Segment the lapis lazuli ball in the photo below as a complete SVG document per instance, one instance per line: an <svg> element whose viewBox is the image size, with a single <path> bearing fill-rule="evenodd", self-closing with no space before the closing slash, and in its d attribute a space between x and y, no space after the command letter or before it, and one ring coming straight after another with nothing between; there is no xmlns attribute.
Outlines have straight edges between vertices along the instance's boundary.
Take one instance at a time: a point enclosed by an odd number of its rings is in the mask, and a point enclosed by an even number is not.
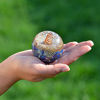
<svg viewBox="0 0 100 100"><path fill-rule="evenodd" d="M33 53L34 56L39 58L39 59L45 63L47 63L48 64L53 62L61 57L63 53L63 43L62 39L57 33L50 31L42 31L44 32L39 32L41 33L37 34L32 43L32 47Z"/></svg>

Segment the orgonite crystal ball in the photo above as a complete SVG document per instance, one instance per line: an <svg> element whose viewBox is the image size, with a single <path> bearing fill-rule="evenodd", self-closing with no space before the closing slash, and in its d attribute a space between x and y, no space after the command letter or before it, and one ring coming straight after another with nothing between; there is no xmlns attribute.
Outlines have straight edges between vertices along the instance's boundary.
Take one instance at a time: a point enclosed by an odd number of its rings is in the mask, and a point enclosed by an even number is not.
<svg viewBox="0 0 100 100"><path fill-rule="evenodd" d="M32 46L32 48L34 56L36 56L37 57L45 63L50 63L61 57L63 53L63 42L61 38L57 33L50 31L42 31L44 32L39 32L41 33L37 34L33 41Z"/></svg>

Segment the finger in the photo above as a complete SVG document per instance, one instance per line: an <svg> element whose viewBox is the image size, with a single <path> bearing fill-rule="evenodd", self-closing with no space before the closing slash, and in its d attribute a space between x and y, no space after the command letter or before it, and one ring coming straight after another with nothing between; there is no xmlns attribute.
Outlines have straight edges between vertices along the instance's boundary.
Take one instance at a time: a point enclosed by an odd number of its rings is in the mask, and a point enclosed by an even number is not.
<svg viewBox="0 0 100 100"><path fill-rule="evenodd" d="M67 52L74 50L72 49L77 49L79 47L80 49L80 47L88 45L89 46L91 47L95 44L90 40L88 41L81 42L77 44L76 45L64 50L64 54L65 52L69 53Z"/></svg>
<svg viewBox="0 0 100 100"><path fill-rule="evenodd" d="M50 77L51 76L52 77L61 72L65 72L70 70L70 68L65 64L60 64L50 65L46 65L40 64L36 67L34 68L38 68L39 72L42 77Z"/></svg>
<svg viewBox="0 0 100 100"><path fill-rule="evenodd" d="M93 41L89 40L89 41L80 42L77 46L83 46L87 45L91 47L94 45Z"/></svg>
<svg viewBox="0 0 100 100"><path fill-rule="evenodd" d="M74 47L79 43L77 42L71 42L69 43L64 45L64 47L63 54L67 49L67 51Z"/></svg>
<svg viewBox="0 0 100 100"><path fill-rule="evenodd" d="M54 62L54 64L59 63L67 64L68 65L75 61L76 60L81 56L90 51L91 49L91 47L87 45L85 46L83 46L79 48L73 49L72 51L64 53L64 54L61 58Z"/></svg>
<svg viewBox="0 0 100 100"><path fill-rule="evenodd" d="M79 43L76 42L70 42L66 44L64 44L64 49L68 48L77 44Z"/></svg>
<svg viewBox="0 0 100 100"><path fill-rule="evenodd" d="M47 72L50 74L56 74L61 72L65 72L70 70L69 66L65 64L62 64L58 63L60 64L50 65L45 65L47 66L46 71L47 69L46 73Z"/></svg>

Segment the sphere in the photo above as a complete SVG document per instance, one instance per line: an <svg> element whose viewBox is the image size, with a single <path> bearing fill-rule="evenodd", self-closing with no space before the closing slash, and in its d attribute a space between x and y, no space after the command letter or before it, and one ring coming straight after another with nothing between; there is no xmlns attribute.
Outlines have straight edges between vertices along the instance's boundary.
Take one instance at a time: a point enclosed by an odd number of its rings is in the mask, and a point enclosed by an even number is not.
<svg viewBox="0 0 100 100"><path fill-rule="evenodd" d="M36 58L37 57L45 63L51 63L58 59L62 56L63 52L63 43L62 39L57 33L50 31L42 31L44 32L39 32L41 33L37 34L32 43L32 48L33 54Z"/></svg>

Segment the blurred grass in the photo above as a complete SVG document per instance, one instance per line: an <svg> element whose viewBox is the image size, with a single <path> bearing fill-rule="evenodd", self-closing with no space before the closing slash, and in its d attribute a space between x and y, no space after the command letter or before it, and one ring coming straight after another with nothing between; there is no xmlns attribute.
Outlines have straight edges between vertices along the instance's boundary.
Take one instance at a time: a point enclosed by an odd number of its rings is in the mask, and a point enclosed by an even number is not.
<svg viewBox="0 0 100 100"><path fill-rule="evenodd" d="M13 54L14 53L28 49L31 49L31 44L34 37L38 32L46 30L51 30L56 32L60 34L63 39L65 43L71 41L79 41L77 42L88 40L93 40L95 44L92 51L82 57L76 62L71 65L70 64L71 70L72 71L65 73L63 73L59 75L55 78L46 80L42 82L38 83L33 83L25 81L21 81L17 83L2 96L1 95L0 100L54 100L100 100L100 94L99 96L100 88L100 80L99 75L100 77L99 69L100 71L99 65L100 65L99 61L100 53L99 54L100 48L100 41L99 37L100 27L100 1L98 0L93 1L89 0L83 0L85 1L77 0L74 1L70 0L49 0L51 1L43 0L0 0L0 54L0 62L1 62L9 56Z"/></svg>

